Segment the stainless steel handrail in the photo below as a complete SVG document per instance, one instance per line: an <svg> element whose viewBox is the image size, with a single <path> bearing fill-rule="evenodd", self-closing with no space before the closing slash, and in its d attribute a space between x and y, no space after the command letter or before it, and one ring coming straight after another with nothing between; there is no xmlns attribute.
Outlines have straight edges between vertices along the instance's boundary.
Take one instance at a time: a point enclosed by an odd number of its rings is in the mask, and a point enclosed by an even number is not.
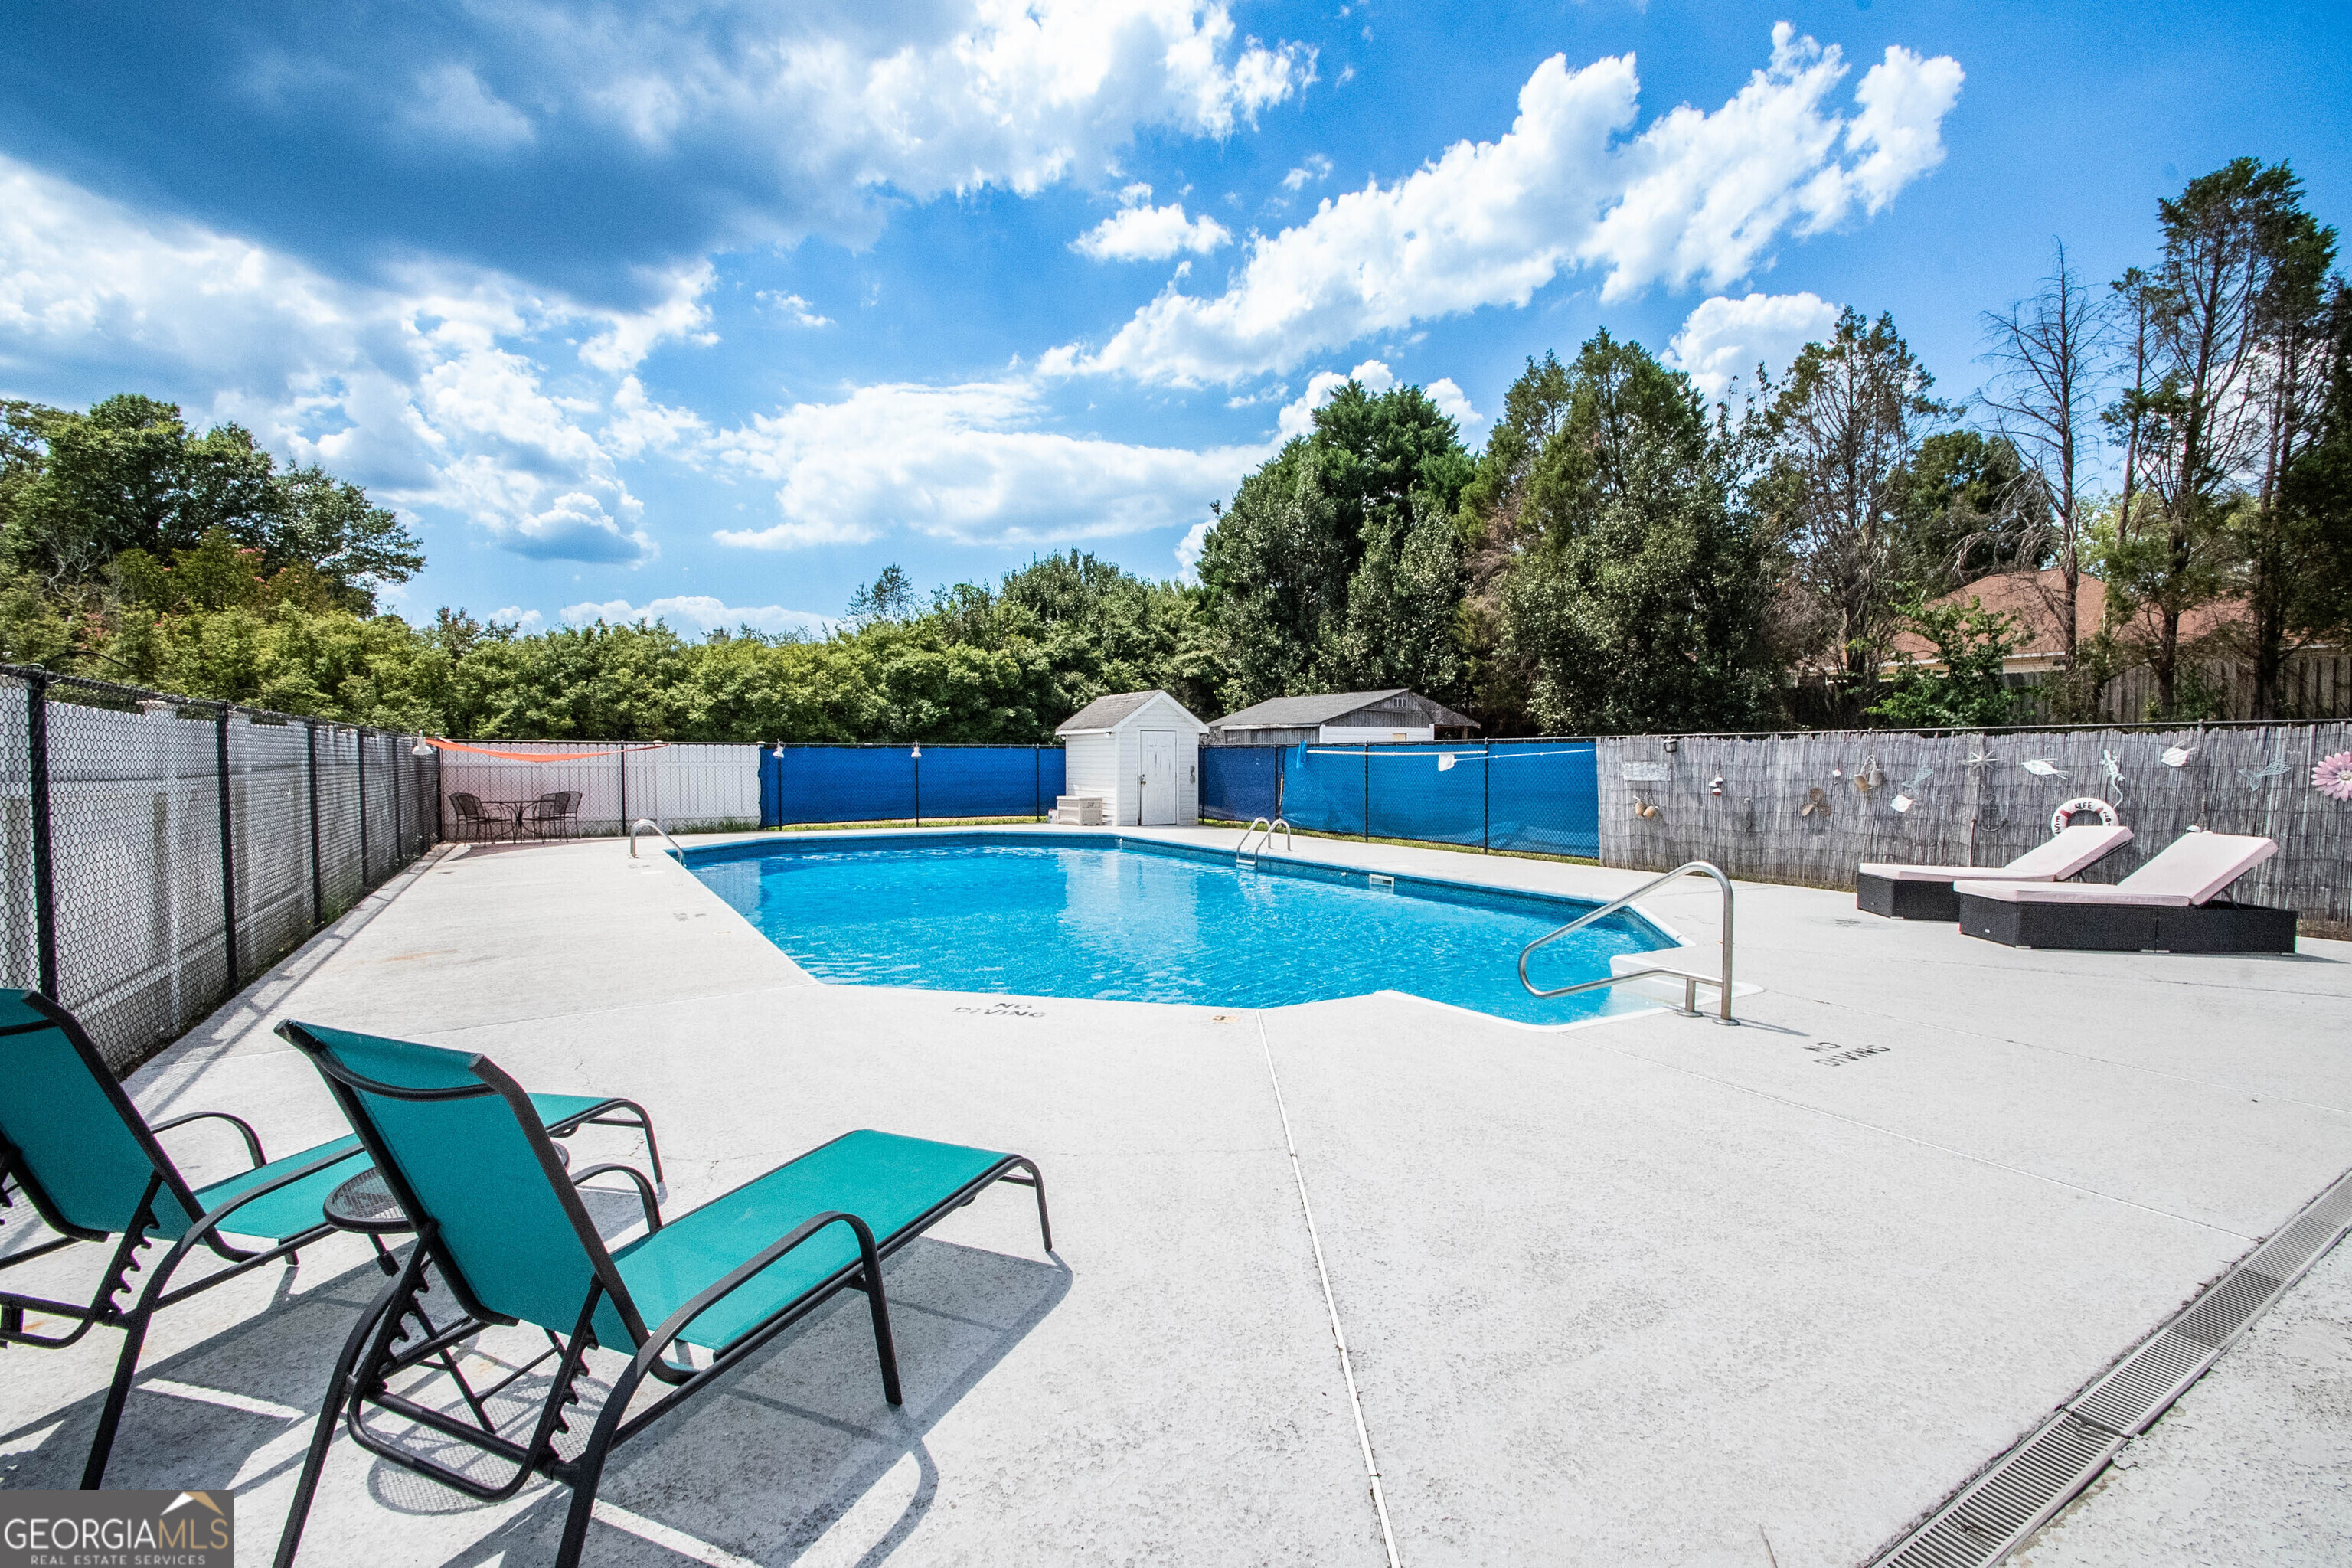
<svg viewBox="0 0 2352 1568"><path fill-rule="evenodd" d="M1720 1020L1736 1023L1732 1014L1734 940L1734 895L1728 877L1711 862L1687 862L1529 943L1519 954L1518 973L1523 986L1537 998L1548 999L1613 985L1649 975L1666 974L1685 981L1685 1012L1696 1015L1695 985L1701 983L1718 985ZM1651 965L1555 990L1538 990L1528 975L1528 958L1539 948L1615 912L1651 891L1683 876L1696 873L1708 875L1718 884L1722 894L1720 978L1695 974Z"/></svg>
<svg viewBox="0 0 2352 1568"><path fill-rule="evenodd" d="M1269 849L1274 833L1278 828L1284 837L1286 853L1296 853L1290 825L1284 818L1276 817L1270 821L1262 816L1253 818L1235 851L1236 865L1242 864L1245 860L1254 865L1257 851L1249 847L1250 836L1263 828L1265 835L1258 848Z"/></svg>
<svg viewBox="0 0 2352 1568"><path fill-rule="evenodd" d="M637 858L637 839L644 831L649 830L659 834L682 860L685 850L667 831L651 819L640 819L630 826L628 834L630 856L634 858Z"/></svg>

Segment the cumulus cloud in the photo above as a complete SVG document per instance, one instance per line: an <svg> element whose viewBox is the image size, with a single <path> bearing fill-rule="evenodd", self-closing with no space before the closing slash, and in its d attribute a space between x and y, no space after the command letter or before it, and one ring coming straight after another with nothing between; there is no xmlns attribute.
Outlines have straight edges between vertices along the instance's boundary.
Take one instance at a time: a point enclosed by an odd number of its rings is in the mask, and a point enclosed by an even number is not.
<svg viewBox="0 0 2352 1568"><path fill-rule="evenodd" d="M1424 390L1440 411L1454 421L1461 430L1465 443L1475 446L1475 430L1486 422L1486 416L1478 414L1462 389L1450 378L1441 378L1430 384Z"/></svg>
<svg viewBox="0 0 2352 1568"><path fill-rule="evenodd" d="M719 598L707 595L682 595L656 598L637 608L625 599L568 605L560 612L564 622L577 626L601 620L612 624L629 624L643 620L662 622L681 632L730 631L744 626L773 635L789 633L807 637L822 637L838 624L833 616L772 605L758 607L730 606Z"/></svg>
<svg viewBox="0 0 2352 1568"><path fill-rule="evenodd" d="M1829 101L1849 69L1835 46L1825 47L1777 26L1770 62L1716 111L1680 106L1635 134L1639 84L1632 56L1606 58L1572 72L1559 55L1539 64L1521 90L1513 125L1494 142L1459 142L1405 179L1325 199L1310 219L1252 242L1245 262L1218 296L1186 295L1172 282L1097 351L1076 343L1053 350L1041 363L1054 374L1115 373L1165 384L1225 384L1284 368L1373 332L1496 304L1521 305L1562 273L1587 268L1600 275L1603 299L1620 299L1652 285L1722 287L1769 264L1774 245L1874 213L1942 159L1940 123L1956 101L1964 75L1957 62L1893 47L1863 76L1850 119Z"/></svg>
<svg viewBox="0 0 2352 1568"><path fill-rule="evenodd" d="M705 450L719 468L773 483L781 521L764 529L720 530L712 536L727 545L774 551L863 542L901 530L965 543L1032 545L1120 535L1185 524L1267 455L1254 446L1192 450L1131 444L1054 430L1035 386L1019 379L942 385L887 384L856 388L836 403L802 403L710 437Z"/></svg>
<svg viewBox="0 0 2352 1568"><path fill-rule="evenodd" d="M1286 191L1296 193L1310 183L1318 183L1328 178L1334 168L1330 159L1319 153L1308 155L1302 163L1290 169L1282 179L1281 184Z"/></svg>
<svg viewBox="0 0 2352 1568"><path fill-rule="evenodd" d="M135 366L146 385L204 387L213 404L190 409L196 417L236 417L293 462L320 462L404 510L446 508L509 548L533 558L638 563L656 552L616 460L687 443L700 432L696 416L653 403L630 370L660 341L700 334L708 268L675 279L654 309L631 313L590 309L480 269L409 265L376 286L342 284L267 247L185 221L140 216L74 185L0 157L0 369L75 363ZM587 379L557 385L533 351L538 339L566 327L589 333L578 355Z"/></svg>
<svg viewBox="0 0 2352 1568"><path fill-rule="evenodd" d="M536 632L544 626L544 616L537 609L525 609L518 605L509 605L491 613L488 618L490 623L510 626L526 634Z"/></svg>
<svg viewBox="0 0 2352 1568"><path fill-rule="evenodd" d="M1223 139L1315 79L1311 47L1243 36L1226 5L1208 0L944 0L915 6L751 0L577 6L539 4L373 8L364 26L316 26L314 5L254 0L144 58L142 91L109 95L110 113L94 118L34 99L23 106L83 168L114 167L123 144L172 149L170 186L194 211L336 271L361 276L394 243L498 270L602 303L637 299L646 272L665 274L715 252L823 237L855 247L872 242L896 205L989 187L1027 195L1071 178L1096 179L1140 131ZM59 12L20 42L60 100L105 94L118 68L107 47ZM284 159L257 164L251 148L299 142ZM430 178L419 178L420 150L436 156Z"/></svg>
<svg viewBox="0 0 2352 1568"><path fill-rule="evenodd" d="M1276 440L1280 444L1309 434L1313 427L1312 415L1350 381L1356 382L1367 391L1376 395L1390 391L1398 380L1387 363L1376 359L1364 361L1347 373L1322 371L1311 376L1301 397L1283 406L1277 416Z"/></svg>
<svg viewBox="0 0 2352 1568"><path fill-rule="evenodd" d="M1213 525L1213 520L1203 520L1194 523L1176 545L1173 552L1177 564L1177 581L1188 584L1198 584L1200 580L1198 569L1200 561L1204 552L1206 536Z"/></svg>
<svg viewBox="0 0 2352 1568"><path fill-rule="evenodd" d="M754 295L757 300L797 325L809 328L817 328L834 324L831 319L818 312L806 299L795 293L761 290Z"/></svg>
<svg viewBox="0 0 2352 1568"><path fill-rule="evenodd" d="M1206 255L1231 242L1231 232L1207 215L1188 220L1181 202L1162 205L1129 205L1074 240L1072 248L1094 260L1164 260L1182 251ZM1139 191L1148 199L1150 186L1129 186L1129 192Z"/></svg>
<svg viewBox="0 0 2352 1568"><path fill-rule="evenodd" d="M1823 337L1834 324L1840 309L1808 291L1789 295L1751 294L1737 299L1716 295L1693 309L1668 345L1663 363L1687 374L1696 388L1710 402L1723 400L1729 393L1746 388L1759 363L1777 374L1806 342Z"/></svg>

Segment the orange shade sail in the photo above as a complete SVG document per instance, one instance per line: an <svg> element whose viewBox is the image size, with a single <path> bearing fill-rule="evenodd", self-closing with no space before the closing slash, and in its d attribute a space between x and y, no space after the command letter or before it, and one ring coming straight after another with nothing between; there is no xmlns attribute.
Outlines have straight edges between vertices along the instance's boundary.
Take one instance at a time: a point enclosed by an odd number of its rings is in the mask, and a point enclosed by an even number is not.
<svg viewBox="0 0 2352 1568"><path fill-rule="evenodd" d="M429 736L421 736L425 743L443 751L467 752L509 762L541 763L570 763L666 748L669 742L656 742L634 746L623 746L608 751L552 753L508 751L471 745Z"/></svg>

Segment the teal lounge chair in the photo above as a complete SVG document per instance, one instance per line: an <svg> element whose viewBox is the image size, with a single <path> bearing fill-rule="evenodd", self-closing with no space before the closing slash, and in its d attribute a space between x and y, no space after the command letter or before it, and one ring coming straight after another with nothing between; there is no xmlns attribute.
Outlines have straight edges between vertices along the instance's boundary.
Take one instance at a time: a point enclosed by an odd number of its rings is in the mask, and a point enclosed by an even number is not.
<svg viewBox="0 0 2352 1568"><path fill-rule="evenodd" d="M0 1344L63 1349L99 1327L120 1329L126 1336L80 1483L84 1490L99 1488L152 1314L215 1285L277 1259L294 1259L298 1249L331 1232L321 1206L332 1190L368 1168L358 1138L345 1137L270 1162L251 1125L226 1112L199 1111L150 1125L131 1102L69 1012L37 992L0 988L0 1204L13 1209L19 1195L56 1236L0 1260L1 1270L77 1245L116 1242L87 1302L61 1301L0 1289ZM200 1120L227 1122L242 1139L254 1168L225 1180L194 1188L155 1136ZM583 1125L632 1125L644 1131L657 1181L661 1167L649 1121L641 1108L625 1100L540 1094L528 1101L549 1134L564 1137ZM173 1288L178 1268L200 1247L229 1266ZM157 1240L172 1243L168 1253L133 1278L140 1251ZM26 1328L26 1311L65 1320L69 1328L53 1334ZM227 1240L231 1236L264 1244L248 1248Z"/></svg>
<svg viewBox="0 0 2352 1568"><path fill-rule="evenodd" d="M880 1261L999 1180L1034 1188L1045 1249L1053 1248L1042 1178L1033 1162L1017 1155L868 1131L849 1132L667 1223L646 1193L646 1234L609 1250L556 1159L522 1089L483 1057L287 1021L278 1032L311 1057L417 1231L419 1245L353 1330L336 1365L276 1557L278 1568L292 1564L339 1414L362 1448L487 1502L511 1496L540 1473L573 1489L557 1563L578 1563L607 1455L846 1288L866 1295L887 1402L901 1403ZM465 1391L470 1421L392 1392L391 1382L493 1325L530 1324L547 1335L557 1365L529 1433L500 1433L482 1408L487 1395ZM562 1458L554 1445L592 1346L629 1355L577 1457ZM446 1466L369 1425L371 1409L497 1458L512 1470L495 1481ZM437 1323L424 1315L427 1263L455 1304L456 1320ZM669 1388L641 1411L628 1408L648 1375Z"/></svg>

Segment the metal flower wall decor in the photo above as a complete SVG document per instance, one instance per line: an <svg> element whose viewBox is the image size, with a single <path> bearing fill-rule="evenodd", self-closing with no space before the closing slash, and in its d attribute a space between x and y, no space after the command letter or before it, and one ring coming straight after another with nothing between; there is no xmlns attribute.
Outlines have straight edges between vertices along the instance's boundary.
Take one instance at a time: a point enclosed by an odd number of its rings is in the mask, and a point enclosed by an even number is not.
<svg viewBox="0 0 2352 1568"><path fill-rule="evenodd" d="M2314 766L2312 777L2313 785L2323 795L2337 802L2352 802L2352 750L2326 756Z"/></svg>

